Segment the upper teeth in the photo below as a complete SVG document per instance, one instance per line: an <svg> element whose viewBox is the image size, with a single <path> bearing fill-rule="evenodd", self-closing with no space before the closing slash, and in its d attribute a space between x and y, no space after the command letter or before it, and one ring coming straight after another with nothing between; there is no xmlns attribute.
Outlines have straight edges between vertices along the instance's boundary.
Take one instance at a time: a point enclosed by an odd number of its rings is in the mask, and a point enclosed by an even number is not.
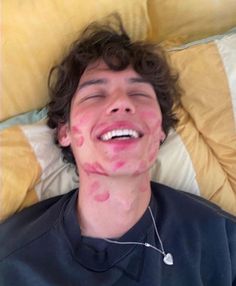
<svg viewBox="0 0 236 286"><path fill-rule="evenodd" d="M133 138L138 138L139 136L138 132L134 130L128 129L121 129L117 130L113 130L106 133L101 136L101 138L104 142L105 141L112 139L114 137L129 136Z"/></svg>

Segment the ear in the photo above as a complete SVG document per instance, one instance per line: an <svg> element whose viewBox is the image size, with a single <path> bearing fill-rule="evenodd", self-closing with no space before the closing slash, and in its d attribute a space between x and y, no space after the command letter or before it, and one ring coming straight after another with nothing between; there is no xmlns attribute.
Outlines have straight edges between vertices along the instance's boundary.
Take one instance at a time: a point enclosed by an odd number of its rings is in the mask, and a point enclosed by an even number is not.
<svg viewBox="0 0 236 286"><path fill-rule="evenodd" d="M161 144L163 144L166 138L166 135L164 131L162 129L160 139Z"/></svg>
<svg viewBox="0 0 236 286"><path fill-rule="evenodd" d="M57 134L58 140L61 146L65 147L69 146L71 142L70 137L70 135L68 123L67 123L60 125L58 128L58 132Z"/></svg>

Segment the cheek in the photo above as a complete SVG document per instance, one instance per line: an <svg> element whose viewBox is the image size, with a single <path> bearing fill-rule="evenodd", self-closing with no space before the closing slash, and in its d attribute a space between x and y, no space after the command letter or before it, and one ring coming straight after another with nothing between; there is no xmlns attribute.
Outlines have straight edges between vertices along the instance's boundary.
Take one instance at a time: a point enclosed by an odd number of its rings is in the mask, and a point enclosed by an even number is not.
<svg viewBox="0 0 236 286"><path fill-rule="evenodd" d="M75 144L77 147L81 147L82 146L84 142L84 138L82 134L82 132L79 128L79 127L75 125L71 127L71 131L74 139Z"/></svg>
<svg viewBox="0 0 236 286"><path fill-rule="evenodd" d="M81 131L77 125L73 125L71 128L71 131L73 135L81 134Z"/></svg>
<svg viewBox="0 0 236 286"><path fill-rule="evenodd" d="M150 108L142 111L141 114L142 118L149 122L150 123L154 122L158 120L159 121L161 121L162 117L161 112L158 107L154 108Z"/></svg>
<svg viewBox="0 0 236 286"><path fill-rule="evenodd" d="M148 159L150 163L154 162L156 160L157 154L157 148L156 148L153 150L152 151L150 154Z"/></svg>
<svg viewBox="0 0 236 286"><path fill-rule="evenodd" d="M74 108L72 112L71 110L71 116L70 118L72 123L73 121L73 126L77 126L78 127L83 126L87 126L92 119L93 121L96 113L95 110L85 110L77 107L77 106L75 107Z"/></svg>
<svg viewBox="0 0 236 286"><path fill-rule="evenodd" d="M160 109L154 108L156 109L151 109L141 112L141 115L143 119L146 123L148 127L150 132L154 135L161 132L162 130L162 116L160 111L158 110Z"/></svg>
<svg viewBox="0 0 236 286"><path fill-rule="evenodd" d="M146 161L144 160L142 160L139 165L137 169L134 174L134 175L138 175L142 173L147 171L148 167L148 165Z"/></svg>
<svg viewBox="0 0 236 286"><path fill-rule="evenodd" d="M78 137L78 139L76 141L76 146L78 147L82 147L83 143L84 143L84 139L83 136L82 136Z"/></svg>

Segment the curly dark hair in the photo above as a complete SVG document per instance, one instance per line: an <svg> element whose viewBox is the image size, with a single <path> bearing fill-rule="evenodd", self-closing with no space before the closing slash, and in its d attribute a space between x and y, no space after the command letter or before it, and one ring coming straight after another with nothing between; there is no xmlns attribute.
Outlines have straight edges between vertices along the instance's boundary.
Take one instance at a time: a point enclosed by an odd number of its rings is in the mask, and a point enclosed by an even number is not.
<svg viewBox="0 0 236 286"><path fill-rule="evenodd" d="M180 95L180 89L177 82L178 76L171 70L166 58L165 54L161 48L154 44L138 41L132 41L124 29L120 21L118 29L112 28L111 25L105 25L97 23L90 24L81 35L78 40L74 42L69 52L65 57L60 64L52 68L49 75L48 83L51 101L48 105L48 127L57 129L60 125L69 121L70 109L71 102L83 73L88 65L100 59L104 61L111 70L118 71L124 70L130 65L139 74L153 86L161 109L163 119L162 126L163 130L167 136L171 127L175 127L178 121L173 111L173 105L177 103ZM73 155L70 147L61 147L66 160L70 162L75 163ZM57 145L59 143L55 137Z"/></svg>

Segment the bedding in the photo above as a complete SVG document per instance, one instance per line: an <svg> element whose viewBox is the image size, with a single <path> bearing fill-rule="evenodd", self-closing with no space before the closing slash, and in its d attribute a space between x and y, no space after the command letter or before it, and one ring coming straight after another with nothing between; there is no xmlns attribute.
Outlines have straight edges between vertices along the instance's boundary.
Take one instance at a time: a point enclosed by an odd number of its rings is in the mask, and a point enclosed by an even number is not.
<svg viewBox="0 0 236 286"><path fill-rule="evenodd" d="M36 109L44 107L48 101L47 79L50 68L55 65L56 61L61 58L73 40L75 40L82 29L91 21L98 20L115 11L120 15L127 30L133 39L145 39L149 25L149 20L147 10L147 0L118 0L114 6L110 0L101 0L97 1L91 0L82 1L74 0L67 1L61 0L23 0L7 0L2 2L2 27L4 32L2 34L2 68L4 72L2 76L2 107L0 110L0 120L2 121L19 114ZM141 18L142 20L142 25L138 25Z"/></svg>
<svg viewBox="0 0 236 286"><path fill-rule="evenodd" d="M46 104L48 103L47 78L50 67L56 63L68 48L71 41L76 38L80 30L90 21L100 19L114 11L119 13L131 38L151 40L161 44L167 51L170 63L179 73L183 92L180 105L175 109L180 120L176 130L171 130L170 134L161 149L155 164L150 172L152 180L201 196L217 204L229 212L236 214L236 36L236 3L231 0L219 1L217 6L213 0L199 5L199 1L193 0L183 3L172 0L123 0L111 5L109 0L89 1L76 0L66 1L7 0L2 2L2 57L2 103L0 111L0 154L1 166L0 181L1 185L0 196L0 219L2 220L25 207L37 202L69 191L78 185L79 179L73 166L64 162L59 149L53 142L53 131L46 126Z"/></svg>
<svg viewBox="0 0 236 286"><path fill-rule="evenodd" d="M223 36L211 38L174 49L168 51L172 66L179 71L181 85L184 91L181 100L181 104L176 110L180 121L176 131L172 129L164 144L161 148L156 162L151 171L152 180L165 184L172 187L203 196L230 212L236 214L236 132L235 128L236 116L236 91L235 87L236 71L236 33L232 32ZM18 120L5 122L5 127L1 132L1 156L4 162L1 174L2 187L1 196L2 203L0 218L3 219L15 212L35 202L67 192L76 187L79 180L73 166L63 161L60 150L54 143L53 131L46 126L46 109L26 114L21 116L21 122L29 124L13 125ZM225 117L222 123L222 113ZM30 124L34 117L35 122Z"/></svg>

